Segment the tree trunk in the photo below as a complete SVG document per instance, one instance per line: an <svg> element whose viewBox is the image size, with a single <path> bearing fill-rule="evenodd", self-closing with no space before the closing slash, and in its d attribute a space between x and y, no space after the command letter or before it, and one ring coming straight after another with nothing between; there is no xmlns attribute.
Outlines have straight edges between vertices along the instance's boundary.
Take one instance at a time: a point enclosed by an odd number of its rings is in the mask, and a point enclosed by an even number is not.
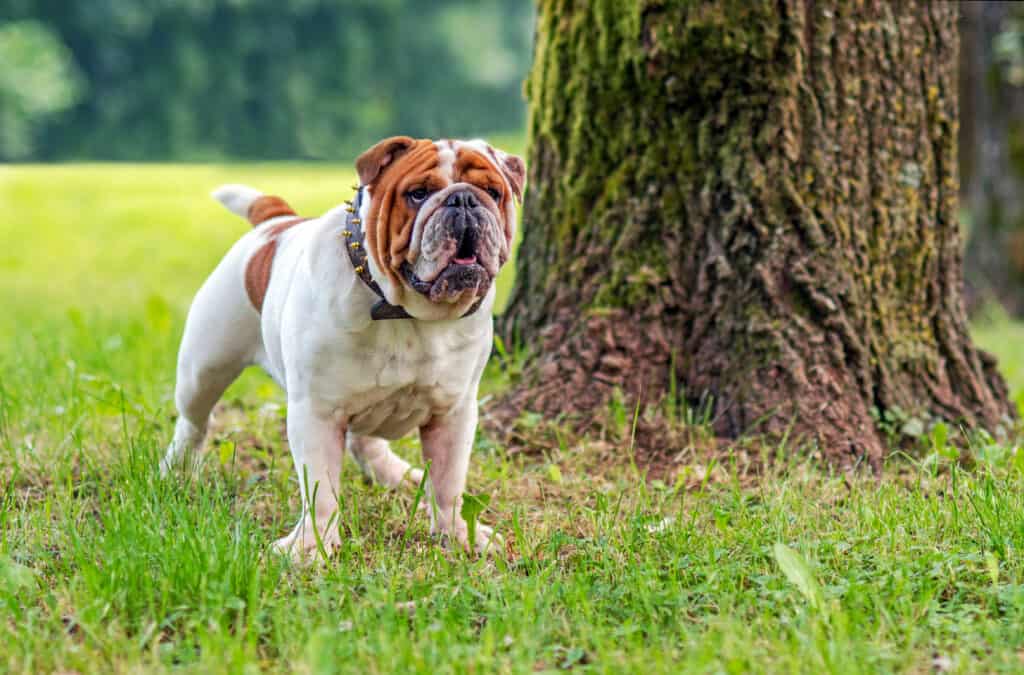
<svg viewBox="0 0 1024 675"><path fill-rule="evenodd" d="M1024 24L1024 11L1018 3L994 2L962 3L965 50L962 60L961 91L965 94L964 107L970 112L963 117L961 165L969 170L962 185L972 225L965 260L969 308L980 307L986 300L995 300L1016 316L1024 315L1024 76L1018 71L1024 64L1011 64L1010 59L998 59L997 41L1013 20Z"/></svg>
<svg viewBox="0 0 1024 675"><path fill-rule="evenodd" d="M678 392L712 407L716 432L731 438L742 434L799 435L839 462L880 459L886 446L876 420L888 410L892 419L945 420L992 429L1013 413L993 359L972 346L962 302L961 241L956 214L957 8L953 3L789 0L731 0L718 2L617 0L542 0L539 5L534 67L526 87L530 105L530 176L515 290L501 328L534 348L537 355L522 387L507 401L552 416L567 410L591 414L620 391L648 406Z"/></svg>

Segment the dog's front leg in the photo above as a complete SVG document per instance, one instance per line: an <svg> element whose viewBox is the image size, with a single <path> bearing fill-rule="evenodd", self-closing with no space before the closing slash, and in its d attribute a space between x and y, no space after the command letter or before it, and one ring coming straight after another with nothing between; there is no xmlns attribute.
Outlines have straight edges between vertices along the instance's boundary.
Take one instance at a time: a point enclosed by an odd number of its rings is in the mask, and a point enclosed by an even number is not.
<svg viewBox="0 0 1024 675"><path fill-rule="evenodd" d="M468 551L469 545L467 525L461 514L462 499L477 421L477 404L475 391L447 416L432 419L420 429L420 434L424 458L429 464L429 472L431 496L431 532L456 540ZM486 550L493 535L492 528L477 523L475 542L477 551L482 552Z"/></svg>
<svg viewBox="0 0 1024 675"><path fill-rule="evenodd" d="M287 417L288 440L299 482L302 500L302 514L298 523L289 535L275 542L274 549L300 559L323 548L328 554L339 545L339 529L337 519L339 479L342 466L345 429L336 414L315 410L308 398L300 401L289 401Z"/></svg>

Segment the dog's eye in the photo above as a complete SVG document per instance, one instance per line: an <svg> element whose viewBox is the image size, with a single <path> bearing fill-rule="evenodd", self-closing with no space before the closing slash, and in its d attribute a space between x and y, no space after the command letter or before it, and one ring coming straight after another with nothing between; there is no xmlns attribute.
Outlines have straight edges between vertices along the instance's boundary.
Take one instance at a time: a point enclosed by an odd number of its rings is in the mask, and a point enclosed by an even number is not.
<svg viewBox="0 0 1024 675"><path fill-rule="evenodd" d="M415 203L422 203L427 197L429 193L427 189L423 187L420 187L415 189L408 192L407 195L410 200Z"/></svg>
<svg viewBox="0 0 1024 675"><path fill-rule="evenodd" d="M497 189L493 187L488 187L486 190L489 195L493 198L495 202L499 202L501 197L501 192Z"/></svg>

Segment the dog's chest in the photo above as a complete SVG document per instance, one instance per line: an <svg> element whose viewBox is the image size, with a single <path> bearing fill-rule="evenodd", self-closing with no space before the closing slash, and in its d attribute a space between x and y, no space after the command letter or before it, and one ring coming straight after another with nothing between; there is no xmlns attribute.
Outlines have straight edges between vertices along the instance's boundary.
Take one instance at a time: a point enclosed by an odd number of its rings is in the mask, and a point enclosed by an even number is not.
<svg viewBox="0 0 1024 675"><path fill-rule="evenodd" d="M447 415L474 390L481 360L490 342L489 337L478 331L445 330L411 321L383 323L367 334L357 336L341 350L331 350L317 367L316 387L325 402L330 402L353 433L393 439L400 437L424 424L433 417Z"/></svg>

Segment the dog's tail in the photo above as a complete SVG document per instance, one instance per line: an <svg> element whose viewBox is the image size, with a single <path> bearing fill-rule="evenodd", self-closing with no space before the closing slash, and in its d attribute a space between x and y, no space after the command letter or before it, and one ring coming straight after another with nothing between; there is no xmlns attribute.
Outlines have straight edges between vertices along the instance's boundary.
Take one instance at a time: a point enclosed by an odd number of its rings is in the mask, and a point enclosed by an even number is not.
<svg viewBox="0 0 1024 675"><path fill-rule="evenodd" d="M288 203L280 197L264 194L254 188L238 184L229 184L218 187L211 193L213 197L233 213L248 220L252 225L256 226L272 218L283 216L293 216L297 214Z"/></svg>

